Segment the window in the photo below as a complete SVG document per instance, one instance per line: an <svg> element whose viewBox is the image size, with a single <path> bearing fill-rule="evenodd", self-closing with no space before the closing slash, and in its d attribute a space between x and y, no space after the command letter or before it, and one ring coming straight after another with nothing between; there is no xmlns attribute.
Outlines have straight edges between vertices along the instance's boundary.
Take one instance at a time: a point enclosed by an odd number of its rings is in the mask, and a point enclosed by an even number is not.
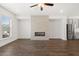
<svg viewBox="0 0 79 59"><path fill-rule="evenodd" d="M2 26L1 24L2 30L2 38L6 38L10 36L10 18L7 16L1 16L1 20Z"/></svg>

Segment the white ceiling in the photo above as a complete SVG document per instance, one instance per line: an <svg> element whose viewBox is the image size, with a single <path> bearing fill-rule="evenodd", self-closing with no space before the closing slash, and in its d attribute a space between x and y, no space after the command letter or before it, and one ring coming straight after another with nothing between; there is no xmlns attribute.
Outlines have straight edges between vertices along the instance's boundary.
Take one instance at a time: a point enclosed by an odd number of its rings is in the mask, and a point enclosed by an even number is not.
<svg viewBox="0 0 79 59"><path fill-rule="evenodd" d="M35 3L1 3L2 6L6 8L10 11L14 13L18 16L22 16L22 17L34 15L43 15L56 16L79 16L79 3L54 3L54 6L52 7L44 7L44 9L42 12L38 6L31 8L29 7Z"/></svg>

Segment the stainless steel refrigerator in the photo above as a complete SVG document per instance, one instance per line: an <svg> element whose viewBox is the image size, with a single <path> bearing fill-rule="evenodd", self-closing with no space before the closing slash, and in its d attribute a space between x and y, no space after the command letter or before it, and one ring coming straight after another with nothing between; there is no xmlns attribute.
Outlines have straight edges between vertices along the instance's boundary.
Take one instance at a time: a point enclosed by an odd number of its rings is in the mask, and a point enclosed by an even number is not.
<svg viewBox="0 0 79 59"><path fill-rule="evenodd" d="M67 40L74 40L75 39L75 35L74 28L75 30L74 26L74 22L73 19L69 19L68 18L66 27L67 29Z"/></svg>

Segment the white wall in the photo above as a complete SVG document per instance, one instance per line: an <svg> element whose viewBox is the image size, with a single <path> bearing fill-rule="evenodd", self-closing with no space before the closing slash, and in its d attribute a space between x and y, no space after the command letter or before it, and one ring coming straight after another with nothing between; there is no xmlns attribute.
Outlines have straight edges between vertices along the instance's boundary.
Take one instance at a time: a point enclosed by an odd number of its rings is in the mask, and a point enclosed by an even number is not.
<svg viewBox="0 0 79 59"><path fill-rule="evenodd" d="M19 30L18 34L18 38L20 38L27 39L31 37L31 23L30 19L21 19L23 20L18 20L18 32Z"/></svg>
<svg viewBox="0 0 79 59"><path fill-rule="evenodd" d="M13 41L17 39L17 20L14 14L5 9L6 8L0 7L0 16L5 15L5 16L9 16L11 19L11 23L12 21L11 26L11 34L9 38L3 39L1 37L1 33L0 36L0 47ZM0 34L1 32L1 27L0 29Z"/></svg>
<svg viewBox="0 0 79 59"><path fill-rule="evenodd" d="M56 17L52 17L48 19L49 23L49 32L48 30L49 34L49 38L59 38L65 40L66 40L66 18L68 17L62 17L54 16ZM22 38L31 38L31 27L34 27L32 26L31 25L31 19L22 19L18 21L18 23L19 31L18 29L19 33L18 31L19 36L17 37ZM35 25L38 26L40 24ZM33 21L33 20L32 19L32 21ZM43 23L44 23L44 22L43 21Z"/></svg>
<svg viewBox="0 0 79 59"><path fill-rule="evenodd" d="M50 38L59 38L65 40L66 40L66 17L54 17L48 21L50 21L50 29L49 30L50 34Z"/></svg>

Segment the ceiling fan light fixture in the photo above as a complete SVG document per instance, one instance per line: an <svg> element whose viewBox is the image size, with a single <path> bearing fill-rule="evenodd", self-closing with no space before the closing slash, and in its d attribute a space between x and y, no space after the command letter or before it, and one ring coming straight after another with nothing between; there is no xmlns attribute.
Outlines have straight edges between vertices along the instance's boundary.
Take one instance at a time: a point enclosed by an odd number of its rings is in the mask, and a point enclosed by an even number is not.
<svg viewBox="0 0 79 59"><path fill-rule="evenodd" d="M42 3L39 3L38 6L39 7L43 7L46 6Z"/></svg>
<svg viewBox="0 0 79 59"><path fill-rule="evenodd" d="M36 6L40 7L41 12L45 6L54 6L54 4L52 3L40 3L38 4L37 4L30 6L31 8Z"/></svg>
<svg viewBox="0 0 79 59"><path fill-rule="evenodd" d="M41 7L41 3L37 5L39 6L37 7Z"/></svg>

